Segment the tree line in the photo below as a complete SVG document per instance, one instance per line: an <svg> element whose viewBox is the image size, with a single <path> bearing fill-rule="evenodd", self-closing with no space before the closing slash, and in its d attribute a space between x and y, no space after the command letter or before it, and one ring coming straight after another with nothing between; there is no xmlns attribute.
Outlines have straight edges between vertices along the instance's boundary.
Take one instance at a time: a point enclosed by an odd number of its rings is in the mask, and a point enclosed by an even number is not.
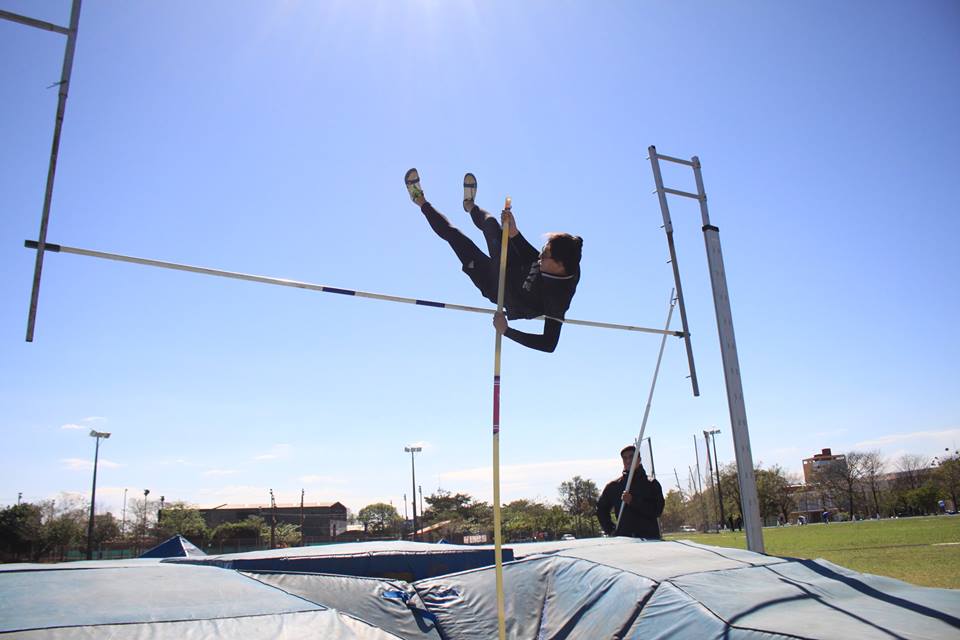
<svg viewBox="0 0 960 640"><path fill-rule="evenodd" d="M844 464L825 464L807 484L778 465L756 467L755 473L761 517L765 524L795 521L797 515L828 511L833 519L922 515L949 509L956 511L960 485L960 454L956 451L931 459L909 453L889 462L876 451L844 453ZM132 500L128 518L118 520L112 513L101 513L94 518L93 541L94 557L103 557L103 550L126 550L125 557L135 556L177 533L201 548L241 544L258 548L300 545L300 527L287 523L270 524L258 516L209 528L197 510L182 502L168 503L159 513L157 501ZM64 560L86 548L90 505L81 497L63 493L58 499L13 505L0 510L0 561ZM599 491L594 481L576 476L557 487L557 504L522 498L502 506L502 533L507 542L557 539L568 534L580 538L601 535L595 512ZM735 463L721 464L719 486L713 477L704 486L672 487L666 492L661 528L664 532L679 531L684 524L704 531L735 523L741 514L739 485ZM423 499L428 505L418 520L422 540L474 541L493 540L493 506L464 493L439 490ZM364 526L366 538L406 538L413 533L392 504L374 503L361 508L354 520ZM724 517L721 523L721 495Z"/></svg>
<svg viewBox="0 0 960 640"><path fill-rule="evenodd" d="M129 518L118 519L113 513L101 513L94 516L93 541L93 558L134 557L174 535L182 535L198 547L219 547L242 544L259 548L272 540L274 546L291 546L300 543L300 527L287 523L278 523L273 529L263 517L253 516L239 522L224 523L212 528L207 526L199 511L182 502L166 503L161 512L157 501L135 500L130 503ZM0 561L9 562L77 559L86 555L89 519L89 504L82 497L62 493L57 499L13 505L0 510Z"/></svg>
<svg viewBox="0 0 960 640"><path fill-rule="evenodd" d="M947 452L943 457L931 458L907 453L889 461L877 451L848 451L841 462L823 464L812 476L807 484L802 483L799 475L787 472L777 464L766 468L759 464L754 470L761 518L766 525L793 522L802 514L807 521L820 521L823 512L828 512L830 520L841 520L934 514L949 509L956 512L960 490L960 454ZM719 487L715 479L711 479L701 488L690 485L684 493L678 486L668 491L661 524L664 531L678 531L682 525L692 525L701 530L716 529L718 525L730 527L730 520L740 516L740 491L736 464L721 464ZM724 516L721 523L721 496Z"/></svg>

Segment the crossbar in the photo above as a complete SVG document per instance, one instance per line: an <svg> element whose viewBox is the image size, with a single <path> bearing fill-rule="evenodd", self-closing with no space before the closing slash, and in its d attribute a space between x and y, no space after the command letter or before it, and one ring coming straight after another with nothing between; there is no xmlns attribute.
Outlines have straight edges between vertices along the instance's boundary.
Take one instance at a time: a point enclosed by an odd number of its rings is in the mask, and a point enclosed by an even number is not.
<svg viewBox="0 0 960 640"><path fill-rule="evenodd" d="M317 291L400 303L493 315L496 309L455 304L341 288L288 279L242 273L111 253L50 243L45 243L45 251L71 254L207 275ZM567 324L681 337L685 335L682 331L673 331L629 325L585 320L551 318ZM38 249L38 241L26 240L24 246L30 249ZM545 319L545 315L534 319Z"/></svg>
<svg viewBox="0 0 960 640"><path fill-rule="evenodd" d="M3 10L0 10L0 19L4 19L29 26L65 35L69 35L71 29L51 23Z"/></svg>
<svg viewBox="0 0 960 640"><path fill-rule="evenodd" d="M668 188L664 187L663 190L666 193L698 200L702 200L700 195L685 191Z"/></svg>
<svg viewBox="0 0 960 640"><path fill-rule="evenodd" d="M658 159L693 167L693 161L657 153L655 155Z"/></svg>

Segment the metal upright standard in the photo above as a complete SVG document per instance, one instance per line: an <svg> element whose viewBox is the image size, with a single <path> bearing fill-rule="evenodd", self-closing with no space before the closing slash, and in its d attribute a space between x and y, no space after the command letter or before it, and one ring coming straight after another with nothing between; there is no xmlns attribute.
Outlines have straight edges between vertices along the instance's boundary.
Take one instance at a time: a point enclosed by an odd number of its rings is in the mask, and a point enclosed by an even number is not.
<svg viewBox="0 0 960 640"><path fill-rule="evenodd" d="M499 464L499 433L500 385L502 334L496 330L494 372L493 405L493 499L494 525L496 590L499 640L506 640L502 553L501 516ZM501 225L502 229L498 287L497 314L503 313L509 232L509 228L503 214L501 214ZM504 212L511 210L511 197L506 197Z"/></svg>
<svg viewBox="0 0 960 640"><path fill-rule="evenodd" d="M672 227L666 195L670 194L694 199L699 202L716 315L736 459L748 550L764 553L764 544L744 399L730 304L719 236L719 228L710 224L699 159L695 156L686 160L657 153L654 145L648 149L670 250L684 325L683 329L689 350L689 335L679 285L679 274L672 237ZM690 166L693 170L698 193L665 188L660 171L659 160ZM698 393L694 377L694 393Z"/></svg>
<svg viewBox="0 0 960 640"><path fill-rule="evenodd" d="M81 0L73 0L70 19L70 26L67 28L6 11L0 11L0 18L57 33L63 34L67 36L59 88L58 105L57 109L40 226L37 240L39 249L35 258L35 266L29 311L26 341L32 341L33 337L45 248L61 134L72 71L78 28L81 5Z"/></svg>

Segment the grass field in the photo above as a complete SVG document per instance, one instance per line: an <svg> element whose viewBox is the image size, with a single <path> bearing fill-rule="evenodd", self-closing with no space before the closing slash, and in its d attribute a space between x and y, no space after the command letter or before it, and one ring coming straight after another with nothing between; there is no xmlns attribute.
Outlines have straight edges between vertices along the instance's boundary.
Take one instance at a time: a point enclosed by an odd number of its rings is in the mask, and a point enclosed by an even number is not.
<svg viewBox="0 0 960 640"><path fill-rule="evenodd" d="M764 541L767 554L808 559L820 558L857 571L887 576L924 586L960 589L960 516L939 516L883 520L764 528ZM665 540L691 540L699 543L720 546L746 548L745 534L725 532L720 534L667 534Z"/></svg>

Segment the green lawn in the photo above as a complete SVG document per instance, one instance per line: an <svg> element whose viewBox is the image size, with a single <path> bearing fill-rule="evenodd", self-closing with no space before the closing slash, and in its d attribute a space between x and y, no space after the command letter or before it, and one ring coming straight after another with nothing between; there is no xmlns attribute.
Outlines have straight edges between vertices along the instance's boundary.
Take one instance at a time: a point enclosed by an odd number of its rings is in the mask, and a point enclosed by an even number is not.
<svg viewBox="0 0 960 640"><path fill-rule="evenodd" d="M857 571L888 576L919 585L960 589L960 515L886 520L764 528L764 541L767 554L808 559L821 558ZM667 534L664 539L673 540L685 539L708 545L746 548L745 534L724 532L720 534Z"/></svg>

